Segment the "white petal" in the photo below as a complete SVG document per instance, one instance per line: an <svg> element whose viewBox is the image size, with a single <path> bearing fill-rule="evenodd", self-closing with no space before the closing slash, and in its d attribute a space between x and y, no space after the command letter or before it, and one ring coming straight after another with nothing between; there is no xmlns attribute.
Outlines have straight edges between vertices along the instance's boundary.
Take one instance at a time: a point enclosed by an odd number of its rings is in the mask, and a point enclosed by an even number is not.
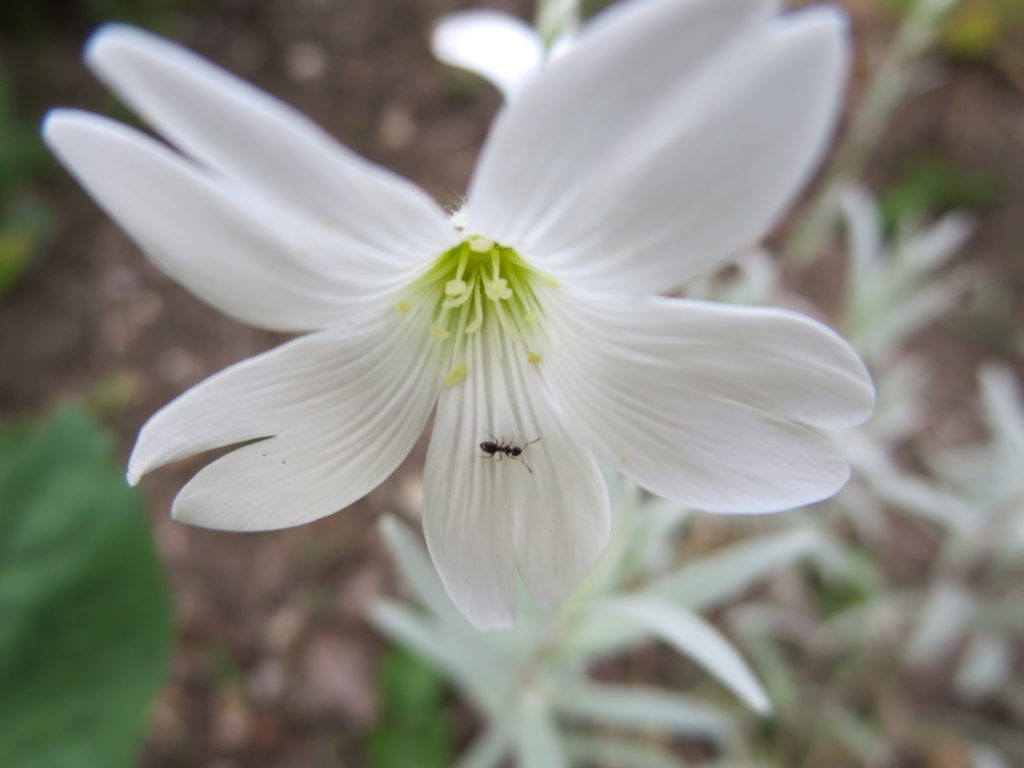
<svg viewBox="0 0 1024 768"><path fill-rule="evenodd" d="M383 481L405 457L425 425L441 383L436 344L430 344L422 334L408 332L426 325L418 322L384 330L380 322L306 336L230 368L194 387L153 416L142 430L129 463L129 477L133 481L154 467L201 451L256 438L269 438L239 448L202 469L179 493L172 512L177 519L206 527L236 530L260 530L286 527L314 520L349 505Z"/></svg>
<svg viewBox="0 0 1024 768"><path fill-rule="evenodd" d="M846 59L843 21L837 12L818 8L735 30L738 20L728 17L728 4L682 3L705 11L706 19L688 30L702 37L699 54L712 57L702 66L679 70L673 77L662 72L664 53L619 61L621 84L613 78L599 99L570 81L561 97L575 106L545 120L520 105L533 105L527 93L512 107L518 121L531 121L549 147L528 144L503 168L485 155L480 179L470 191L475 228L543 259L555 274L600 290L665 291L759 240L792 201L823 153L838 110ZM530 199L514 218L492 213L531 186ZM632 121L626 126L604 118L618 109ZM568 146L568 159L549 157L550 148ZM545 70L545 82L555 81L547 76L561 66L561 61ZM582 43L565 58L571 60L586 43ZM745 4L748 22L755 4ZM495 130L495 144L505 135ZM709 25L715 34L703 35Z"/></svg>
<svg viewBox="0 0 1024 768"><path fill-rule="evenodd" d="M359 296L400 276L380 263L375 285L355 284L327 272L331 266L300 229L288 229L281 218L269 214L239 190L208 175L162 145L135 130L105 118L70 110L51 111L44 125L44 137L54 152L94 197L161 268L200 297L225 312L252 325L278 330L300 331L324 327L346 316L347 307Z"/></svg>
<svg viewBox="0 0 1024 768"><path fill-rule="evenodd" d="M494 84L508 100L513 99L520 87L540 70L544 54L542 43L533 28L511 14L487 9L474 9L450 14L442 18L434 29L431 42L433 54L442 62L474 72Z"/></svg>
<svg viewBox="0 0 1024 768"><path fill-rule="evenodd" d="M621 4L586 26L571 50L545 68L544 76L530 81L512 107L498 117L484 148L469 192L474 228L502 242L516 242L568 193L573 193L605 152L629 146L632 130L651 99L657 100L668 87L694 74L701 62L754 21L767 15L766 2L746 0L662 0Z"/></svg>
<svg viewBox="0 0 1024 768"><path fill-rule="evenodd" d="M515 581L516 565L528 590L541 603L551 605L567 597L606 546L610 523L607 491L590 453L580 448L551 407L538 372L518 357L521 351L504 341L504 348L484 350L478 334L473 359L480 363L470 368L465 382L441 394L425 471L424 528L431 555L454 602L473 624L484 630L511 626L515 615ZM484 455L478 443L500 439L525 448L520 459Z"/></svg>
<svg viewBox="0 0 1024 768"><path fill-rule="evenodd" d="M259 190L282 206L296 209L382 250L439 253L454 243L452 230L440 208L420 188L342 147L312 121L272 97L171 42L131 27L113 24L101 28L88 43L85 57L99 77L183 151L224 175Z"/></svg>
<svg viewBox="0 0 1024 768"><path fill-rule="evenodd" d="M832 329L806 316L786 309L749 307L653 296L643 300L614 303L605 299L599 304L583 301L563 304L565 329L573 334L571 355L589 357L589 364L600 365L601 357L639 366L632 375L705 392L754 407L769 414L815 426L831 428L856 426L871 417L876 393L869 373L855 350Z"/></svg>
<svg viewBox="0 0 1024 768"><path fill-rule="evenodd" d="M576 430L596 453L652 492L686 506L718 512L768 512L814 502L835 492L848 479L848 466L836 448L824 437L789 420L796 419L818 425L851 424L867 418L872 402L871 382L858 358L839 337L813 321L781 310L760 310L654 298L634 308L604 304L599 308L581 301L552 304L559 317L551 323L559 338L545 360L547 378Z"/></svg>

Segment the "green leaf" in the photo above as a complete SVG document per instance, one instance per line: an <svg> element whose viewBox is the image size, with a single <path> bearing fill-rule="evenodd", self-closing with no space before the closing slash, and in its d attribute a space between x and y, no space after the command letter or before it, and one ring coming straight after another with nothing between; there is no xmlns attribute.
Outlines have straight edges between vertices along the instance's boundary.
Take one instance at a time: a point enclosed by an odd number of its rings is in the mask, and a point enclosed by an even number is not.
<svg viewBox="0 0 1024 768"><path fill-rule="evenodd" d="M19 431L15 440L10 427L0 428L0 617L0 765L28 768L68 768L132 766L150 701L165 675L171 636L171 612L165 583L159 568L142 503L113 462L107 437L80 410L63 410L43 425Z"/></svg>
<svg viewBox="0 0 1024 768"><path fill-rule="evenodd" d="M999 201L1004 196L1005 182L993 172L963 169L941 158L926 156L913 161L893 186L882 195L880 204L884 226L887 232L894 232L902 221L949 210L953 208L975 210L985 208Z"/></svg>
<svg viewBox="0 0 1024 768"><path fill-rule="evenodd" d="M31 264L48 246L52 239L56 224L56 213L47 203L23 196L4 205L0 212L0 298L7 294Z"/></svg>
<svg viewBox="0 0 1024 768"><path fill-rule="evenodd" d="M443 768L451 764L453 752L453 727L450 715L442 706L445 693L442 679L432 666L412 653L402 650L392 650L383 659L378 670L378 689L381 701L381 716L367 738L368 764L374 768L404 768L413 764L424 768Z"/></svg>

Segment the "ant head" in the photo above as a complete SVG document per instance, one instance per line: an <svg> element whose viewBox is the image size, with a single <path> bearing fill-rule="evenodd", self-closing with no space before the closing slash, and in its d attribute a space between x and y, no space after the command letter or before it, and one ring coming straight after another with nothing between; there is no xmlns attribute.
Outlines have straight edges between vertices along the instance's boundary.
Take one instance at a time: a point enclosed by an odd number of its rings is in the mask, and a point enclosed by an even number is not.
<svg viewBox="0 0 1024 768"><path fill-rule="evenodd" d="M515 457L519 457L522 452L522 448L517 446L512 446L508 452L510 456Z"/></svg>

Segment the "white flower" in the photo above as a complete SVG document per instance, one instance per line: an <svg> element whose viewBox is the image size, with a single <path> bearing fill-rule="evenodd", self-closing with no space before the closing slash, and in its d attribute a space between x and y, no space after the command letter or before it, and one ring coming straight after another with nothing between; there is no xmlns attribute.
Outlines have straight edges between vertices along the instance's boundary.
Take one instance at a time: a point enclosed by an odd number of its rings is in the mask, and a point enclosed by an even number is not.
<svg viewBox="0 0 1024 768"><path fill-rule="evenodd" d="M574 35L568 31L559 37L548 52L539 33L520 19L508 13L489 9L470 9L449 14L438 21L431 38L431 48L436 58L445 63L474 72L489 81L501 91L506 100L512 100L526 83L540 72L546 58L557 59L570 48Z"/></svg>
<svg viewBox="0 0 1024 768"><path fill-rule="evenodd" d="M766 512L812 502L838 490L849 468L833 446L811 428L859 424L872 409L873 389L860 359L837 335L813 320L787 311L718 305L660 296L760 238L797 193L825 147L838 108L846 60L845 27L837 11L821 7L777 17L773 0L648 0L618 5L583 29L572 49L527 83L497 118L472 179L460 229L416 186L356 156L288 107L171 43L123 26L104 27L89 42L86 58L94 70L180 152L109 119L64 109L50 113L44 129L47 141L71 172L163 269L202 298L234 317L267 329L314 332L225 370L181 395L144 425L130 460L129 479L188 455L261 437L206 466L181 490L172 508L176 519L213 528L254 531L302 524L346 507L384 480L406 456L437 405L424 479L424 525L430 552L455 603L478 628L496 628L513 623L517 573L537 600L552 605L567 596L603 550L609 533L609 504L596 459L612 464L653 493L694 508L719 512ZM480 450L483 442L523 448L519 458Z"/></svg>

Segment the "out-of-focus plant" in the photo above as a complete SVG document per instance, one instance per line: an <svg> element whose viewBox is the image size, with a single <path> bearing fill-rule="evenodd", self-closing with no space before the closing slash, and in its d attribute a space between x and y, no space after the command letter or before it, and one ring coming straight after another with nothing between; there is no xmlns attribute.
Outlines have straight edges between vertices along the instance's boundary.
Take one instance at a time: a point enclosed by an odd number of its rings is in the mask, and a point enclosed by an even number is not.
<svg viewBox="0 0 1024 768"><path fill-rule="evenodd" d="M546 48L550 49L561 39L574 34L580 23L580 10L581 0L538 0L535 27Z"/></svg>
<svg viewBox="0 0 1024 768"><path fill-rule="evenodd" d="M903 218L892 242L884 242L884 231L879 207L867 191L856 186L842 190L841 204L848 231L848 272L840 325L860 353L877 368L891 364L896 352L903 349L910 338L951 309L958 297L962 296L975 276L969 268L942 272L970 235L972 228L970 217L956 211L924 227L914 218Z"/></svg>
<svg viewBox="0 0 1024 768"><path fill-rule="evenodd" d="M523 596L516 630L482 634L473 629L452 605L430 564L424 547L405 524L390 518L381 527L397 564L415 598L415 604L382 600L371 613L374 624L392 639L429 660L455 684L484 721L484 732L457 764L462 768L496 766L511 753L521 766L682 766L669 749L672 738L681 736L705 747L705 752L739 761L729 765L752 765L727 715L728 701L702 683L684 695L670 688L594 681L590 674L596 663L657 640L700 665L755 712L767 716L772 705L739 652L716 627L701 615L744 593L773 571L806 557L831 570L842 557L826 533L803 529L770 533L725 545L677 567L676 537L691 519L688 512L646 496L626 481L612 481L616 523L609 549L575 594L553 613L542 610Z"/></svg>
<svg viewBox="0 0 1024 768"><path fill-rule="evenodd" d="M49 161L33 125L28 125L16 115L8 81L0 73L0 300L9 291L31 263L49 243L54 231L55 215L50 205L28 191L28 187L48 167Z"/></svg>
<svg viewBox="0 0 1024 768"><path fill-rule="evenodd" d="M864 568L847 568L838 584L824 589L805 579L793 582L795 593L786 602L754 600L732 608L726 615L754 659L777 710L775 729L759 732L768 765L884 766L913 755L932 755L939 734L945 751L976 768L1004 768L1024 762L1024 744L1008 720L1024 718L1024 684L1014 677L1015 650L1024 638L1024 615L1020 610L1024 577L1024 479L1019 470L1024 443L1024 399L1013 373L1003 366L985 366L980 373L981 402L988 438L965 446L919 451L927 473L913 474L882 465L858 467L862 481L822 507L841 506L857 512L854 501L866 499L893 512L909 512L941 534L937 553L920 577L900 582L882 573L883 565L858 554L853 543L846 545L847 560ZM821 600L837 586L846 592L845 600ZM817 509L816 518L827 516L827 509Z"/></svg>
<svg viewBox="0 0 1024 768"><path fill-rule="evenodd" d="M366 738L367 763L370 768L447 768L451 765L453 749L453 722L444 708L445 687L443 679L437 670L416 655L400 649L392 649L384 656L378 668L377 686L380 696L380 714L375 725Z"/></svg>
<svg viewBox="0 0 1024 768"><path fill-rule="evenodd" d="M1015 43L1015 35L1024 30L1024 5L1018 0L961 0L944 21L939 30L939 40L943 52L958 58L973 61L999 60L1004 58L1010 67L1015 66L1009 50ZM886 4L906 13L912 5L913 0L887 0ZM1016 66L1021 65L1018 59Z"/></svg>
<svg viewBox="0 0 1024 768"><path fill-rule="evenodd" d="M1024 580L1024 475L1019 468L1024 449L1024 398L1014 375L1007 367L988 365L979 372L980 400L986 439L966 446L921 451L936 488L948 501L949 513L938 517L946 522L940 552L934 563L931 583L919 621L906 652L906 659L914 668L933 669L955 657L951 678L956 691L969 702L996 698L1024 717L1024 683L1013 680L1014 646L1024 640L1024 614L1020 610ZM1018 745L1017 758L1024 761L1024 745Z"/></svg>
<svg viewBox="0 0 1024 768"><path fill-rule="evenodd" d="M908 351L908 344L916 335L954 307L967 292L978 273L970 267L948 268L949 262L967 240L973 228L971 217L959 212L950 212L927 226L914 219L904 219L891 240L887 240L879 205L865 189L852 185L841 190L841 206L847 229L847 271L839 325L872 368L878 393L875 417L860 429L834 436L844 444L847 457L859 472L839 500L862 531L874 530L873 538L886 535L882 515L883 508L901 499L914 500L914 506L940 512L934 501L936 494L919 480L904 472L892 457L895 450L906 443L925 424L925 389L932 377L924 360Z"/></svg>
<svg viewBox="0 0 1024 768"><path fill-rule="evenodd" d="M927 70L924 60L938 38L945 18L960 0L913 0L880 63L873 68L870 80L853 110L842 141L833 154L823 180L807 211L788 239L785 252L799 263L807 263L819 254L830 238L839 216L838 202L840 190L861 177L868 161L873 155L895 111L908 96L927 83Z"/></svg>
<svg viewBox="0 0 1024 768"><path fill-rule="evenodd" d="M941 157L923 156L911 161L902 173L885 191L880 200L879 205L886 233L891 233L928 215L955 209L968 211L982 209L995 203L1003 196L1004 185L999 177L992 172L961 168Z"/></svg>
<svg viewBox="0 0 1024 768"><path fill-rule="evenodd" d="M120 469L114 464L107 436L79 410L63 410L39 425L0 427L0 749L0 765L39 768L123 767L133 765L149 702L164 677L170 644L171 614L166 586L159 568L139 494L126 486Z"/></svg>

